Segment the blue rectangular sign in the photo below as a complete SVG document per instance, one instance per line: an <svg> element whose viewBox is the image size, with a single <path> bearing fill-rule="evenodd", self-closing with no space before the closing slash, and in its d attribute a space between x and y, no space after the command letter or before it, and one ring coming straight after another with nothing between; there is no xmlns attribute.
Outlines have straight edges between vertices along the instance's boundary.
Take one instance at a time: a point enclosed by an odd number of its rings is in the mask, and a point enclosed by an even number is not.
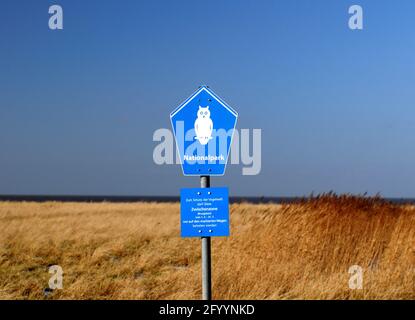
<svg viewBox="0 0 415 320"><path fill-rule="evenodd" d="M229 236L229 205L228 188L193 188L189 189L181 189L181 237L202 237L225 236Z"/></svg>

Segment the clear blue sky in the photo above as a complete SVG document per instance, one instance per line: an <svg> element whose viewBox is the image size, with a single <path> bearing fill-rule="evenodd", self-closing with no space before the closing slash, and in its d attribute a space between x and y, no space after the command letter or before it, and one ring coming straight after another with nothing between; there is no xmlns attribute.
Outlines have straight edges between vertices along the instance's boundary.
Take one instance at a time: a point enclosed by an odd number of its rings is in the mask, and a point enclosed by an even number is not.
<svg viewBox="0 0 415 320"><path fill-rule="evenodd" d="M339 192L380 194L390 197L415 197L415 4L414 0L386 1L323 0L309 1L85 1L78 0L20 1L2 0L0 6L0 194L178 195L181 187L198 187L198 177L183 177L179 165L159 167L153 163L153 132L158 128L170 128L169 113L201 84L207 84L239 112L238 128L262 128L262 172L257 176L241 176L241 166L229 166L226 176L212 179L214 186L229 186L231 195L272 196L304 195L332 190ZM359 3L364 9L364 31L351 31L348 27L348 6ZM64 11L64 31L48 30L48 9L50 4L61 4Z"/></svg>

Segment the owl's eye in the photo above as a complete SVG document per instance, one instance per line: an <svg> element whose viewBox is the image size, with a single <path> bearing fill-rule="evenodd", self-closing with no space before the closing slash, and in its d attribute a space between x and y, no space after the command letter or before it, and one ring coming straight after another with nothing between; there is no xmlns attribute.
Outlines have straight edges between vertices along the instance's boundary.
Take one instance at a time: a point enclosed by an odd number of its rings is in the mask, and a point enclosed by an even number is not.
<svg viewBox="0 0 415 320"><path fill-rule="evenodd" d="M207 112L205 112L205 115L207 115Z"/></svg>

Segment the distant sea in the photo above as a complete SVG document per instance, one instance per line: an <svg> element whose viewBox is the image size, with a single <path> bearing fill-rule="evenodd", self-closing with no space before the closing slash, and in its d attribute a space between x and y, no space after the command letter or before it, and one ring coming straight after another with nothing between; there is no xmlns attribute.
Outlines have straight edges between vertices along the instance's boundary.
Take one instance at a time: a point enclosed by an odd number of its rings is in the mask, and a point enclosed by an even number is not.
<svg viewBox="0 0 415 320"><path fill-rule="evenodd" d="M134 202L180 202L180 196L98 196L76 195L0 195L0 201L37 202L46 202L50 201L65 202L123 202L131 203ZM234 197L230 197L230 203L240 203L245 202L257 204L264 203L274 203L278 204L289 203L294 203L309 198L307 197L241 197L238 196ZM415 204L415 198L384 198L384 200L398 204Z"/></svg>

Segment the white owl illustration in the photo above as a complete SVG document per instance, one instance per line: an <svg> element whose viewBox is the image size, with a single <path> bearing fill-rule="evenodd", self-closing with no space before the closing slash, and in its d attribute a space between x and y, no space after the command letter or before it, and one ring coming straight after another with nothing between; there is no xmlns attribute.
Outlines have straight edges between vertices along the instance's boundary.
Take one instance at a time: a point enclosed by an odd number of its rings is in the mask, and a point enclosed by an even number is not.
<svg viewBox="0 0 415 320"><path fill-rule="evenodd" d="M199 141L202 145L206 145L212 138L213 123L210 117L210 113L209 106L205 107L202 107L200 105L197 114L197 118L194 125L195 132L196 136L195 139Z"/></svg>

